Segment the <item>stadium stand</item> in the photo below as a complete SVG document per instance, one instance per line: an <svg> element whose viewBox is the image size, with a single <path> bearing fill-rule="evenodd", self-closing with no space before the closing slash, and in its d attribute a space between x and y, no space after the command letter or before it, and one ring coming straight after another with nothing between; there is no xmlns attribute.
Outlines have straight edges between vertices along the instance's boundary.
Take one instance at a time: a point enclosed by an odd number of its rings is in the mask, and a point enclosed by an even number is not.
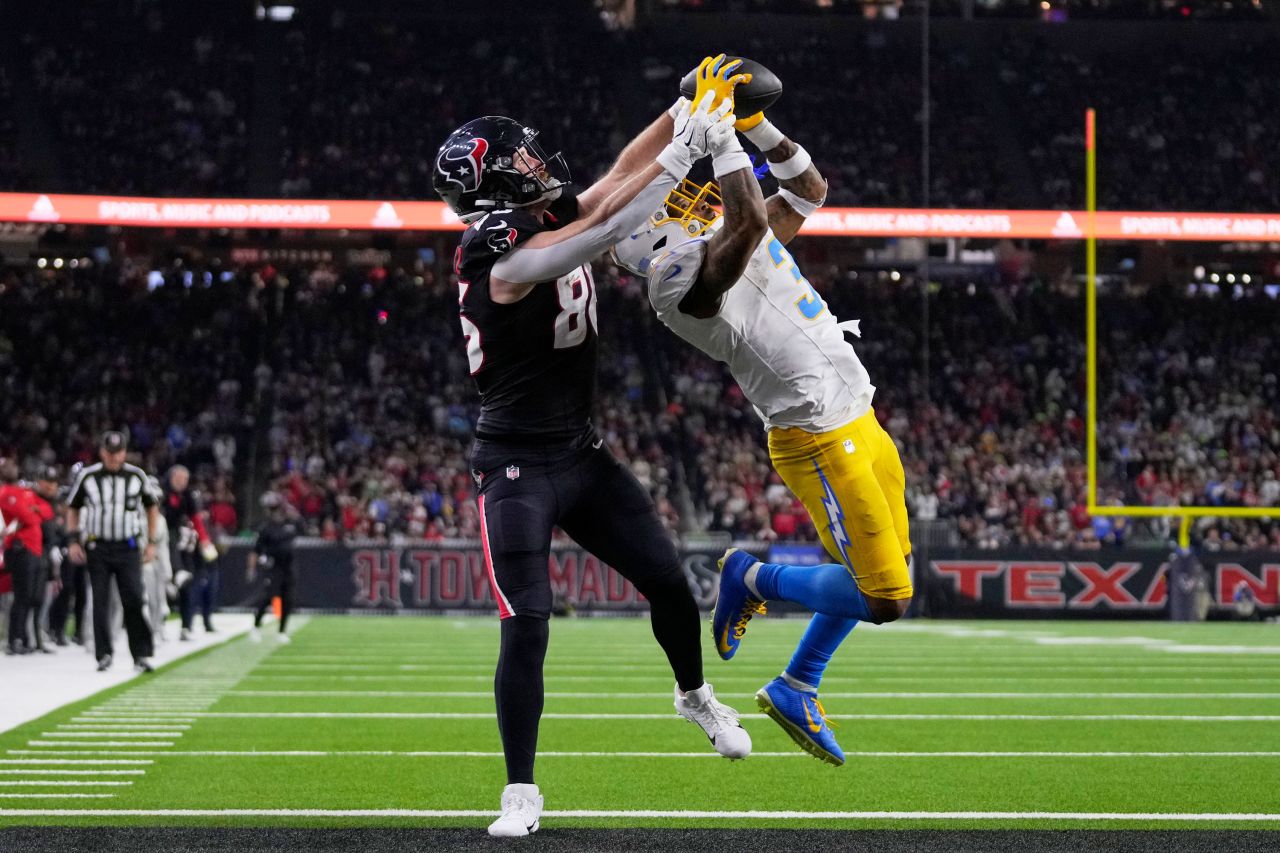
<svg viewBox="0 0 1280 853"><path fill-rule="evenodd" d="M611 32L585 10L540 24L490 15L483 36L453 50L435 50L443 24L431 16L371 24L341 3L260 32L249 17L154 1L121 4L120 39L104 40L93 16L66 25L56 6L23 10L25 39L15 49L43 107L22 120L49 123L60 173L57 187L37 185L11 131L0 135L0 182L10 188L167 195L205 194L408 199L431 198L427 166L440 140L467 115L513 112L517 92L523 116L565 153L580 180L601 173L627 137L671 101L675 81L705 49L707 16L687 15L688 25ZM943 207L1081 206L1081 124L1084 106L1099 108L1102 151L1101 206L1121 209L1270 210L1280 201L1269 139L1276 138L1280 101L1267 82L1279 72L1276 27L1225 20L1192 41L1179 26L1152 24L1143 30L1144 50L1130 50L1131 30L1108 37L1081 36L1081 29L1013 21L943 21L931 44L931 205ZM745 53L766 54L783 81L827 79L829 87L791 87L776 109L779 121L802 139L831 178L831 203L863 206L920 205L920 59L917 32L902 21L861 21L848 14L817 18L789 15L736 17L724 36ZM1258 17L1263 11L1247 4L1192 3L1191 17ZM1070 4L1080 14L1135 16L1138 4ZM639 76L611 80L600 68L641 68ZM785 50L771 41L773 21L787 33ZM281 98L254 96L267 83L278 84ZM834 96L857 109L829 109ZM839 55L839 69L824 68L825 57ZM1193 169L1202 179L1176 180ZM1169 61L1150 62L1154 50Z"/></svg>
<svg viewBox="0 0 1280 853"><path fill-rule="evenodd" d="M152 471L180 462L191 467L221 529L232 531L258 491L272 483L299 509L308 534L325 538L469 538L477 533L473 486L465 457L477 408L458 337L453 279L430 269L350 268L323 264L152 273L133 265L5 273L0 301L0 447L15 449L28 464L85 461L98 429L126 425ZM877 384L876 411L902 446L913 518L950 520L959 541L987 548L1013 544L1088 547L1168 534L1166 528L1089 518L1084 501L1081 298L1073 289L1039 283L1017 289L944 287L930 299L935 323L927 398L919 355L919 294L913 285L817 268L810 277L839 317L862 317L864 336L856 345ZM1177 296L1154 290L1104 298L1100 440L1103 494L1108 500L1151 504L1280 505L1280 389L1274 367L1280 360L1270 329L1280 322L1280 302L1261 294L1238 299ZM741 539L814 541L812 522L770 469L759 420L725 371L656 324L637 281L603 264L599 270L603 348L597 425L650 489L673 533L722 532ZM1203 534L1223 548L1280 543L1280 524L1205 522ZM128 345L108 345L106 327L138 329Z"/></svg>

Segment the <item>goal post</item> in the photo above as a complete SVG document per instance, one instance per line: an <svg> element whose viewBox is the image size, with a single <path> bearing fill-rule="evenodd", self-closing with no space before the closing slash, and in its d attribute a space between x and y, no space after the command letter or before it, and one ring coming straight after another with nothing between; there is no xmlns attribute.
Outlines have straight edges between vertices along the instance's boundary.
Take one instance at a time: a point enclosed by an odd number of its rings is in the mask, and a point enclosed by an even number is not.
<svg viewBox="0 0 1280 853"><path fill-rule="evenodd" d="M1189 547L1191 521L1199 517L1248 518L1268 518L1280 516L1280 507L1156 506L1102 506L1098 501L1097 456L1097 263L1096 252L1097 234L1096 211L1096 111L1090 107L1085 114L1086 204L1085 246L1086 252L1086 368L1087 373L1086 428L1087 508L1090 515L1180 519L1178 544L1184 548Z"/></svg>

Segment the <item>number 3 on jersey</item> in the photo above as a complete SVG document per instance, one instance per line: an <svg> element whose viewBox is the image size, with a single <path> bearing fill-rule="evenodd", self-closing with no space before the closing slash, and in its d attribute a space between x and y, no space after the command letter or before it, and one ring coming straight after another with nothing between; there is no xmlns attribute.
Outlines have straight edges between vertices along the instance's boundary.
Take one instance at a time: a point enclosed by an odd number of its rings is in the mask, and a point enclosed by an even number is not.
<svg viewBox="0 0 1280 853"><path fill-rule="evenodd" d="M565 349L583 344L587 337L589 323L592 330L597 329L596 306L593 290L593 283L588 266L583 266L560 278L555 283L559 303L561 310L554 320L554 349Z"/></svg>
<svg viewBox="0 0 1280 853"><path fill-rule="evenodd" d="M795 303L798 311L808 320L815 319L822 314L826 307L820 296L800 271L793 258L779 240L773 237L768 244L768 249L772 260L776 268L789 267L791 273L796 282L805 288L806 293L797 299Z"/></svg>

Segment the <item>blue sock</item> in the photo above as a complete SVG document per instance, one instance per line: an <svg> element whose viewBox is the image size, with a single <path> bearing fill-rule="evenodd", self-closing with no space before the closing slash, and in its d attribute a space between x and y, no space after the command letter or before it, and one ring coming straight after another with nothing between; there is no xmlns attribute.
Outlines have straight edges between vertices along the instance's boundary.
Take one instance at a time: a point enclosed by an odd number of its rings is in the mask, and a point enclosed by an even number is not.
<svg viewBox="0 0 1280 853"><path fill-rule="evenodd" d="M857 624L858 620L820 614L814 614L784 673L796 680L817 690L828 663L835 651Z"/></svg>
<svg viewBox="0 0 1280 853"><path fill-rule="evenodd" d="M866 600L846 567L836 564L826 564L815 566L797 566L762 563L754 579L756 589L765 600L783 600L803 605L816 613L865 621L873 621Z"/></svg>

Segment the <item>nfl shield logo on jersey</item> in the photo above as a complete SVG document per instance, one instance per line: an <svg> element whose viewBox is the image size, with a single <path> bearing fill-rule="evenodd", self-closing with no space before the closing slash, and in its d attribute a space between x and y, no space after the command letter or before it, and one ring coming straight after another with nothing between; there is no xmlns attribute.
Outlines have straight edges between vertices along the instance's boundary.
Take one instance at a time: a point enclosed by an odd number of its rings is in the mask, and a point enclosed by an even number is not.
<svg viewBox="0 0 1280 853"><path fill-rule="evenodd" d="M514 480L520 478L520 468L515 465L508 465L506 469L506 477L510 480Z"/></svg>

